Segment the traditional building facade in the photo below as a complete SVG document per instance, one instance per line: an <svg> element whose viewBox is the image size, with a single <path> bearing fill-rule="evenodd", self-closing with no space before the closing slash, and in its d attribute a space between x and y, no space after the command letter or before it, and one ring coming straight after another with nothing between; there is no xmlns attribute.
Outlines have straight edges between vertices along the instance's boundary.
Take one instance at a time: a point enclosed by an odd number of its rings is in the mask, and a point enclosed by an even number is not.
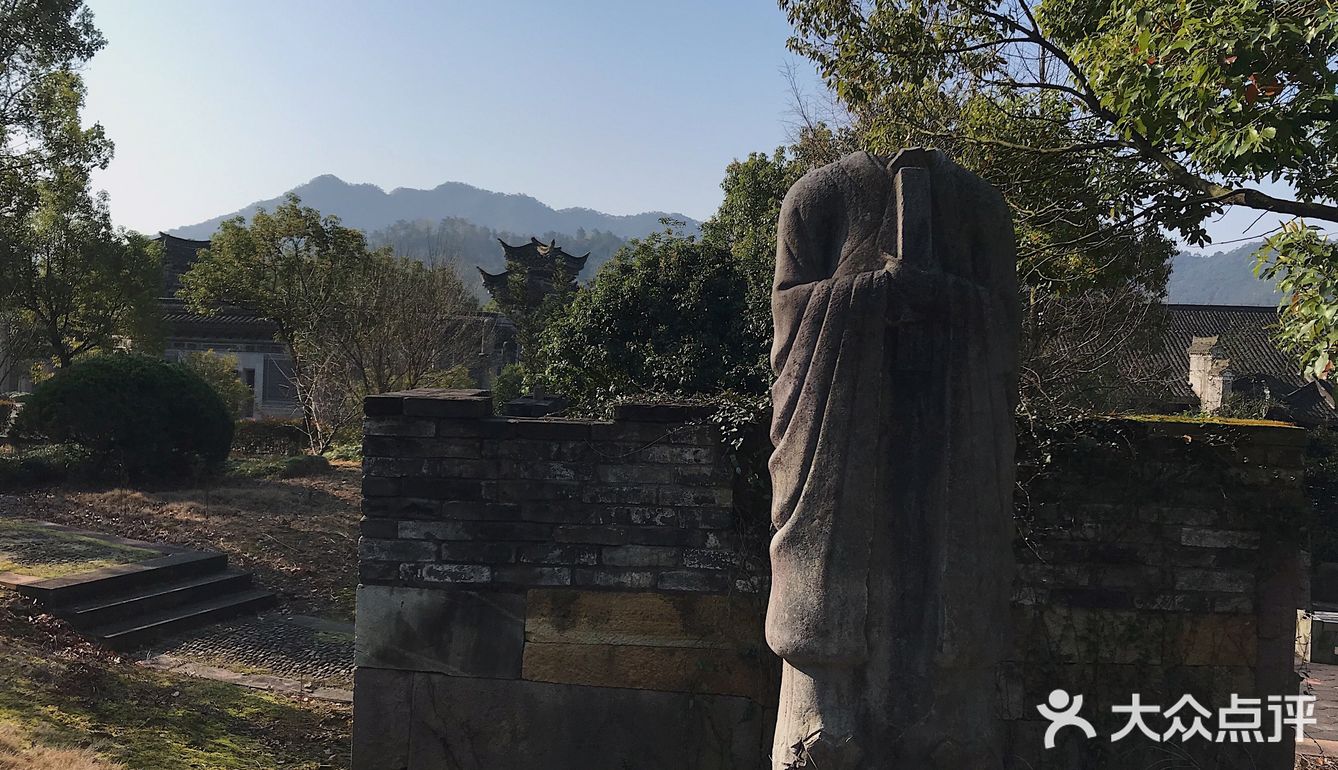
<svg viewBox="0 0 1338 770"><path fill-rule="evenodd" d="M208 248L211 242L180 238L161 232L157 240L163 246L164 290L161 302L165 332L164 355L168 360L179 361L191 352L211 351L236 357L239 378L251 389L255 397L248 417L291 417L300 413L292 378L292 359L286 346L274 339L276 329L273 324L247 310L233 307L220 308L216 314L207 316L191 312L175 294L181 287L181 276L190 269L200 250Z"/></svg>

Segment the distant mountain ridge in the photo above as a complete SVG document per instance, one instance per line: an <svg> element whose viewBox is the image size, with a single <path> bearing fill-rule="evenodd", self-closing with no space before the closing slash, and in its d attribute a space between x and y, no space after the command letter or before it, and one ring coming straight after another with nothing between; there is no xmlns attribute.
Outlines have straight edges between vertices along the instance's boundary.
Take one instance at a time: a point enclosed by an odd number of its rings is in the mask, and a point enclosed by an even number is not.
<svg viewBox="0 0 1338 770"><path fill-rule="evenodd" d="M352 184L327 173L291 190L306 204L326 214L338 215L345 225L364 230L375 245L393 245L399 253L421 259L447 258L458 263L467 282L481 293L473 266L501 270L501 250L494 238L503 237L522 243L531 236L554 239L574 253L593 252L582 277L587 278L628 238L638 238L661 229L661 219L666 217L684 222L686 233L700 233L700 223L682 214L654 211L631 215L613 215L586 208L555 209L528 195L499 193L449 181L430 190L397 188L388 193L374 184ZM1273 283L1255 278L1253 256L1262 242L1252 242L1207 256L1185 251L1174 257L1166 294L1169 303L1275 306L1282 296ZM210 238L224 220L240 215L249 219L258 208L275 209L285 195L251 204L235 212L168 231L177 236L204 240Z"/></svg>
<svg viewBox="0 0 1338 770"><path fill-rule="evenodd" d="M654 211L628 215L613 215L586 208L555 209L528 195L492 192L459 182L446 182L430 190L397 188L388 193L374 184L352 184L328 173L290 190L301 198L303 203L327 214L338 215L345 225L370 232L388 227L402 221L436 222L448 218L461 219L492 230L515 233L567 233L575 235L579 230L608 232L622 239L641 237L660 229L660 219L666 217L683 221L689 233L699 231L700 223L682 214ZM196 224L173 228L170 233L184 238L209 239L223 221L240 215L248 219L260 208L271 210L283 202L286 194L253 203L237 211Z"/></svg>
<svg viewBox="0 0 1338 770"><path fill-rule="evenodd" d="M1172 271L1167 288L1167 302L1179 304L1202 304L1276 306L1282 297L1274 282L1257 278L1253 271L1255 263L1254 255L1263 244L1261 240L1247 243L1229 251L1220 251L1210 255L1200 255L1183 251L1173 259Z"/></svg>

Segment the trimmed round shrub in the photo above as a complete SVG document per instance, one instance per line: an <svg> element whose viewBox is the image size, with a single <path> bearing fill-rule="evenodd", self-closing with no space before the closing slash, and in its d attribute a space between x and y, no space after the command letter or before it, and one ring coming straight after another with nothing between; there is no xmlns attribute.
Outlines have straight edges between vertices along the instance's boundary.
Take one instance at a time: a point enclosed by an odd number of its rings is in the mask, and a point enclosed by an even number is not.
<svg viewBox="0 0 1338 770"><path fill-rule="evenodd" d="M63 369L36 387L15 420L14 432L25 438L80 445L90 453L97 470L131 479L184 477L221 463L229 455L234 427L228 408L211 386L184 366L142 355L118 353L86 359Z"/></svg>

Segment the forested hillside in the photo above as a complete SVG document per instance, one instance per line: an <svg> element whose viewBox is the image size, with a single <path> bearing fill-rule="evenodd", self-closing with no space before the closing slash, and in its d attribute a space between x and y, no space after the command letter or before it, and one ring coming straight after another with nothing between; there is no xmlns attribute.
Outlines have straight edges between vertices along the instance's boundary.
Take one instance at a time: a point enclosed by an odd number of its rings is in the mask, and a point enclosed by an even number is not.
<svg viewBox="0 0 1338 770"><path fill-rule="evenodd" d="M1189 304L1276 305L1281 297L1271 282L1257 278L1253 271L1255 260L1253 255L1260 248L1261 242L1250 242L1228 251L1220 251L1210 255L1199 255L1184 251L1175 257L1168 287L1167 302Z"/></svg>

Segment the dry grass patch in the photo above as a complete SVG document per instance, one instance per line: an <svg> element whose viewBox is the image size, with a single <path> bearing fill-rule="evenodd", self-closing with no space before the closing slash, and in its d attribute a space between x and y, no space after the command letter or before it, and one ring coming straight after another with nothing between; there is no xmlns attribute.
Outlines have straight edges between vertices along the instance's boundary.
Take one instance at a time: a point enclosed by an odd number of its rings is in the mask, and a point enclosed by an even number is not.
<svg viewBox="0 0 1338 770"><path fill-rule="evenodd" d="M340 463L327 475L290 479L224 478L193 489L127 489L95 490L63 488L37 490L6 499L16 515L154 542L163 542L226 553L234 566L256 572L258 583L280 594L291 611L344 619L352 619L358 567L357 545L360 495L360 467Z"/></svg>
<svg viewBox="0 0 1338 770"><path fill-rule="evenodd" d="M91 750L58 748L36 744L14 724L0 723L0 770L124 770L125 766L104 760Z"/></svg>

